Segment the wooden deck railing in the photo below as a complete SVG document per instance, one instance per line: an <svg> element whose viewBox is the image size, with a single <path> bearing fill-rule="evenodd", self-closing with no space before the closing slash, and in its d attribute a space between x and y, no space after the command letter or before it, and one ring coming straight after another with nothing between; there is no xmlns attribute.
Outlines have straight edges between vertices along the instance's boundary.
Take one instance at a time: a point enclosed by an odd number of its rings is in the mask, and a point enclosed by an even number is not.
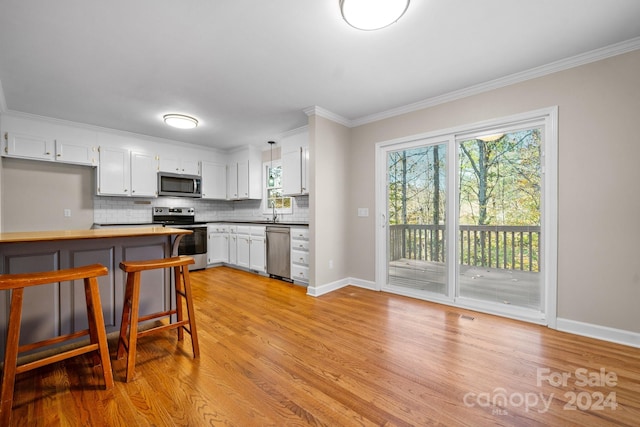
<svg viewBox="0 0 640 427"><path fill-rule="evenodd" d="M540 226L486 226L461 225L459 229L458 244L460 263L464 265L539 272L540 243ZM403 258L417 260L437 262L443 262L445 258L445 225L418 225L402 224L390 226L390 257L392 261Z"/></svg>

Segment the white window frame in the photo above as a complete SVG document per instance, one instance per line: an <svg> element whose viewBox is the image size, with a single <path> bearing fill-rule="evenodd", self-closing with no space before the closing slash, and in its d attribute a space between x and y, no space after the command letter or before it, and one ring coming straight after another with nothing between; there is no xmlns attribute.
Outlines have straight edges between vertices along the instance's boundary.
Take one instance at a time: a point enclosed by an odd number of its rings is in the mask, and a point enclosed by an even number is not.
<svg viewBox="0 0 640 427"><path fill-rule="evenodd" d="M269 173L272 162L264 162L262 170L263 170L263 201L262 206L264 215L269 215L273 214L273 209L269 206L268 195L269 191L273 187L269 187L268 184ZM289 196L283 196L282 199L289 199L289 208L276 208L275 212L279 215L293 214L293 198ZM278 167L282 168L282 160L273 160L273 166L274 168Z"/></svg>

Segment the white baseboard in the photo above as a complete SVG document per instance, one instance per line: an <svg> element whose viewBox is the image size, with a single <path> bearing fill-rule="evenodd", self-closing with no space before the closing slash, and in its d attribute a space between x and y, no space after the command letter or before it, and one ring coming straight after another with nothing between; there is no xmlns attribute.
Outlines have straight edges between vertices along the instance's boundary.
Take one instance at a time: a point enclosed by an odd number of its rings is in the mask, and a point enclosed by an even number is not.
<svg viewBox="0 0 640 427"><path fill-rule="evenodd" d="M344 287L350 284L348 277L334 282L318 286L311 286L311 285L307 287L307 295L317 297L326 294Z"/></svg>
<svg viewBox="0 0 640 427"><path fill-rule="evenodd" d="M557 321L556 329L561 331L611 342L630 346L640 348L640 333L625 330L617 329L599 325L586 323L568 319L558 318Z"/></svg>
<svg viewBox="0 0 640 427"><path fill-rule="evenodd" d="M307 295L317 297L350 285L351 285L375 291L378 290L374 282L353 278L346 278L334 282L318 286L313 287L309 286L307 289Z"/></svg>

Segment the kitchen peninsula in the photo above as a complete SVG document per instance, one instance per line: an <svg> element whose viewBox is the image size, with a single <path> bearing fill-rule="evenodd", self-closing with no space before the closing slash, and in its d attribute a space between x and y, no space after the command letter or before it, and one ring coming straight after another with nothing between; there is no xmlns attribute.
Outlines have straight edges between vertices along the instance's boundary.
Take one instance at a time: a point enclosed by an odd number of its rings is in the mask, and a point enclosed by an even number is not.
<svg viewBox="0 0 640 427"><path fill-rule="evenodd" d="M4 274L36 272L69 268L96 263L100 263L109 269L108 275L99 278L100 294L107 332L118 331L124 296L125 275L119 268L119 262L126 260L140 260L161 258L171 256L177 248L178 239L192 231L183 229L150 226L141 228L122 228L0 233L0 273ZM37 341L86 329L86 321L83 286L81 281L60 283L25 290L22 328L20 340L21 344ZM141 315L171 309L171 277L169 271L153 270L142 276L140 310ZM9 291L1 291L0 296L0 333L4 336L8 319ZM0 351L4 351L4 339L0 343Z"/></svg>

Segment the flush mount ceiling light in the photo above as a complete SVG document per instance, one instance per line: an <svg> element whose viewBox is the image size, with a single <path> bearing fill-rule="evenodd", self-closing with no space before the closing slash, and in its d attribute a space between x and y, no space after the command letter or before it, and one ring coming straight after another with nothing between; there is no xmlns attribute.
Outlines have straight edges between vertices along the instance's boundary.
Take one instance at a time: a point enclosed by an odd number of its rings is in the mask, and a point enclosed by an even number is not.
<svg viewBox="0 0 640 427"><path fill-rule="evenodd" d="M364 30L377 30L388 26L396 22L405 12L408 8L410 0L340 0L340 7L343 18L348 24L357 29Z"/></svg>
<svg viewBox="0 0 640 427"><path fill-rule="evenodd" d="M178 114L167 114L163 116L163 118L165 123L170 126L182 129L191 129L197 127L198 123L198 120L192 117L186 115Z"/></svg>

